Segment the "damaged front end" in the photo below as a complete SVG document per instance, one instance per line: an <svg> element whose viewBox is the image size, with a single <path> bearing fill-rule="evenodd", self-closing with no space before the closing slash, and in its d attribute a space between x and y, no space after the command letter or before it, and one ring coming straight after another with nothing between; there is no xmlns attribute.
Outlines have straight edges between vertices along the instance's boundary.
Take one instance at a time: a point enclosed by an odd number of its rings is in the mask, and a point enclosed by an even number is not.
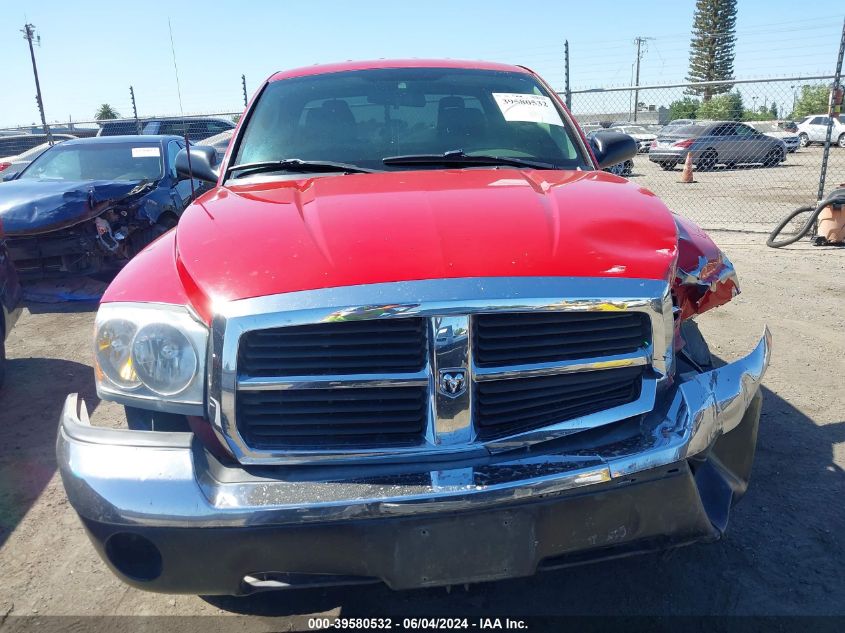
<svg viewBox="0 0 845 633"><path fill-rule="evenodd" d="M681 321L727 303L740 292L736 272L731 262L705 232L694 223L680 216L675 216L678 233L678 257L673 292Z"/></svg>
<svg viewBox="0 0 845 633"><path fill-rule="evenodd" d="M156 221L173 201L160 199L157 181L123 182L72 182L38 183L37 187L26 185L0 203L0 215L6 228L10 255L22 277L40 277L95 273L103 269L122 265L161 232L156 233Z"/></svg>

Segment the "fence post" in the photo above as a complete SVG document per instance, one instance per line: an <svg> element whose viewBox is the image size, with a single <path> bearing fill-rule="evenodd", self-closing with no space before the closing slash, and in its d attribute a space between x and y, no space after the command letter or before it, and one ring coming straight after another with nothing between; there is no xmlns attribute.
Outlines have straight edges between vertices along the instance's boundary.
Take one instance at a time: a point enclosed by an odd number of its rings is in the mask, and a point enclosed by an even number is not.
<svg viewBox="0 0 845 633"><path fill-rule="evenodd" d="M140 123L138 117L135 98L133 85L129 87L132 106L134 119L135 121L136 133L141 136L141 128Z"/></svg>
<svg viewBox="0 0 845 633"><path fill-rule="evenodd" d="M824 198L824 190L829 157L830 146L833 126L833 117L835 113L831 110L829 113L822 161L819 182L817 198L818 203ZM832 86L832 94L835 94L841 84L841 75L843 60L843 54L845 54L845 20L843 20L843 25L838 56L835 74ZM812 235L816 235L817 222Z"/></svg>
<svg viewBox="0 0 845 633"><path fill-rule="evenodd" d="M564 48L565 52L565 102L567 109L571 110L572 106L571 98L570 75L569 46L568 40L565 40Z"/></svg>

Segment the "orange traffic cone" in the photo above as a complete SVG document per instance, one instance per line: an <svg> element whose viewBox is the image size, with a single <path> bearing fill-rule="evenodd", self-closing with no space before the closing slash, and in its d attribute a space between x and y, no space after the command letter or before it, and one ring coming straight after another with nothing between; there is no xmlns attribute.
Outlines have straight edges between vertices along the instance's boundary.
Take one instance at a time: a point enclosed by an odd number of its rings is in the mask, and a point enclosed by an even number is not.
<svg viewBox="0 0 845 633"><path fill-rule="evenodd" d="M690 152L688 152L686 158L683 169L680 182L683 183L691 183L695 182L693 174L692 157Z"/></svg>

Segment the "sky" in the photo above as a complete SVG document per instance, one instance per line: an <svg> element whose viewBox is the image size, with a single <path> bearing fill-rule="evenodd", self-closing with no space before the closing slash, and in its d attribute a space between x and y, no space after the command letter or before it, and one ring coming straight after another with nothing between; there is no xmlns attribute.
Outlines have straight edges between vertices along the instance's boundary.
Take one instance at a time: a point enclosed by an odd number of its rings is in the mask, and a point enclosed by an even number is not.
<svg viewBox="0 0 845 633"><path fill-rule="evenodd" d="M39 120L29 52L21 31L26 22L34 24L42 44L35 51L48 121L90 120L101 103L110 103L121 115L131 116L129 85L134 87L139 115L238 111L242 109L241 74L245 75L250 96L273 71L319 63L356 59L423 57L491 60L530 66L560 91L564 81L564 40L569 39L572 88L630 85L637 36L649 37L641 64L640 85L682 81L686 75L694 0L640 0L633 2L474 0L454 1L312 0L305 2L251 0L206 2L146 0L99 2L88 0L28 0L4 4L0 26L0 58L3 70L0 97L0 126L30 124ZM844 13L836 3L818 3L813 11L804 11L792 0L739 0L735 73L737 78L830 74L834 71ZM179 100L168 21L172 29L181 93Z"/></svg>

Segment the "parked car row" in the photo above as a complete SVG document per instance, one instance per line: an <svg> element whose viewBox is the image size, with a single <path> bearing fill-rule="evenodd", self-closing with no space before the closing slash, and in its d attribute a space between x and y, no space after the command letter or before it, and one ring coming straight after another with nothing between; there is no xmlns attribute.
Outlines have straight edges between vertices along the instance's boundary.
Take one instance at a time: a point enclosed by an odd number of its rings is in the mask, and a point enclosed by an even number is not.
<svg viewBox="0 0 845 633"><path fill-rule="evenodd" d="M17 155L0 158L0 177L4 181L11 180L13 176L19 172L44 152L51 147L50 143L45 142L40 144ZM54 144L62 143L64 140L57 140Z"/></svg>
<svg viewBox="0 0 845 633"><path fill-rule="evenodd" d="M697 169L704 170L711 169L718 164L731 168L738 165L758 164L768 167L773 167L786 160L787 146L783 140L762 133L747 124L727 121L718 121L710 123L695 123L687 125L670 126L652 142L649 154L649 160L660 165L663 170L672 170L690 154Z"/></svg>
<svg viewBox="0 0 845 633"><path fill-rule="evenodd" d="M96 128L69 127L65 126L51 131L53 141L96 136L135 135L175 135L186 137L193 143L226 131L230 132L236 127L231 119L214 116L206 117L168 117L129 119L111 119L99 121ZM47 142L47 136L38 127L12 130L0 130L0 157L16 156L38 145Z"/></svg>
<svg viewBox="0 0 845 633"><path fill-rule="evenodd" d="M825 143L827 136L827 129L831 121L831 117L823 114L821 115L811 115L806 117L796 125L801 147L805 147L813 143ZM845 118L841 115L832 119L831 142L837 144L840 148L845 148Z"/></svg>
<svg viewBox="0 0 845 633"><path fill-rule="evenodd" d="M229 119L218 117L167 117L163 118L125 119L117 119L101 121L98 136L133 135L175 135L187 137L189 141L195 142L220 133L233 130L236 125Z"/></svg>
<svg viewBox="0 0 845 633"><path fill-rule="evenodd" d="M827 115L812 115L805 118L799 123L789 120L773 120L740 122L768 136L782 140L788 153L793 153L800 148L812 143L824 143L828 120ZM693 125L704 125L729 122L722 121L695 119L675 119L664 125L640 124L622 121L610 122L588 122L582 126L585 132L601 129L611 129L618 130L631 134L639 143L641 153L650 151L652 142L658 136L671 136L681 128ZM833 143L845 148L845 123L841 118L834 120L832 139Z"/></svg>

